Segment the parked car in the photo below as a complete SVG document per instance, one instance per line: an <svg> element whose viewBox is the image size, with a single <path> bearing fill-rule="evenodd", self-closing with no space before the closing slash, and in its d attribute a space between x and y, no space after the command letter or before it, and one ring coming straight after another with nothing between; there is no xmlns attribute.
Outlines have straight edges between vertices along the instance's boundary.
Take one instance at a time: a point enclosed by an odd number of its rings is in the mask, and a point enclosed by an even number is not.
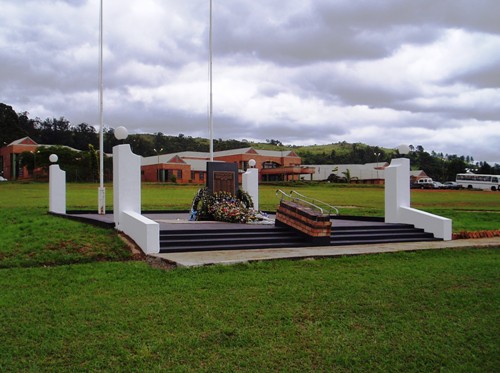
<svg viewBox="0 0 500 373"><path fill-rule="evenodd" d="M434 189L434 187L433 180L430 178L422 178L417 180L409 186L412 188L421 189Z"/></svg>
<svg viewBox="0 0 500 373"><path fill-rule="evenodd" d="M437 181L433 181L434 188L437 189L444 189L447 187L442 183Z"/></svg>
<svg viewBox="0 0 500 373"><path fill-rule="evenodd" d="M456 189L454 190L462 189L462 186L459 184L455 182L451 181L448 181L444 183L446 189Z"/></svg>

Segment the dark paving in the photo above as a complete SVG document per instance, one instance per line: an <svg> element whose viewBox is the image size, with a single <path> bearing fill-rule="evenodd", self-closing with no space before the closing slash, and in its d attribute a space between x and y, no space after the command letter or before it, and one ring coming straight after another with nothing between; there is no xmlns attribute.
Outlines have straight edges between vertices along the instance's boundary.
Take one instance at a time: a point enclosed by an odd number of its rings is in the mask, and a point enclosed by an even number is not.
<svg viewBox="0 0 500 373"><path fill-rule="evenodd" d="M247 230L267 228L274 229L275 224L239 224L211 221L207 222L201 221L189 221L189 212L155 212L153 213L143 212L144 216L160 224L160 230L173 230L224 229ZM74 213L70 212L65 215L69 218L80 220L99 225L114 227L114 217L112 213L102 215L95 213ZM341 218L337 217L332 219L332 225L338 227L356 227L380 225L380 226L389 225L377 218L371 220L368 218L360 220L353 218ZM269 219L274 219L274 214L269 214Z"/></svg>
<svg viewBox="0 0 500 373"><path fill-rule="evenodd" d="M450 248L477 247L500 247L500 236L491 238L445 241L393 243L362 245L287 248L275 249L233 250L154 254L147 255L160 263L167 263L182 267L187 267L220 264L227 264L244 263L264 260L287 259L299 259L343 256L382 253ZM160 230L211 229L250 229L266 227L273 229L274 225L264 225L236 224L213 222L188 222L189 213L144 213L148 218L160 222ZM96 214L70 214L65 215L66 217L91 223L105 225L112 228L114 224L113 214L100 215ZM386 225L383 221L347 219L333 219L333 226L348 226Z"/></svg>

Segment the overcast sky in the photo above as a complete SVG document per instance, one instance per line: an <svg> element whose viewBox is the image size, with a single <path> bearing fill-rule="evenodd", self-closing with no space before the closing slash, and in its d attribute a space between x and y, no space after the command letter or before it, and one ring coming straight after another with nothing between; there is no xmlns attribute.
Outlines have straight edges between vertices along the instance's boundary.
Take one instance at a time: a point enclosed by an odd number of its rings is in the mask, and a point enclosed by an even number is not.
<svg viewBox="0 0 500 373"><path fill-rule="evenodd" d="M428 151L473 156L476 161L500 162L500 0L213 0L213 101L215 138L263 141L276 138L286 144L321 144L348 141L394 148L401 144L421 145ZM156 133L208 137L209 86L208 82L209 0L104 0L104 122L107 127L126 126L131 133ZM0 0L0 102L10 105L18 112L28 111L32 118L65 117L74 125L84 122L94 125L99 123L98 92L99 0Z"/></svg>

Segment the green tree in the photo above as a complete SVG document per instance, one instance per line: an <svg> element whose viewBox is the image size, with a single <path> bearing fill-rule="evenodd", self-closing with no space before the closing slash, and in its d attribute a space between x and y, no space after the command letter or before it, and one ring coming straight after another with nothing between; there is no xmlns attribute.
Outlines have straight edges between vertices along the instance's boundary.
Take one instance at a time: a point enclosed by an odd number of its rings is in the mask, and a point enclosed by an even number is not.
<svg viewBox="0 0 500 373"><path fill-rule="evenodd" d="M12 108L12 107L2 103L0 103L0 147L10 143L15 140L28 136L27 132L21 129L19 125L19 119L16 113Z"/></svg>
<svg viewBox="0 0 500 373"><path fill-rule="evenodd" d="M350 169L345 169L347 170L341 173L344 175L345 179L348 184L351 182L351 174Z"/></svg>
<svg viewBox="0 0 500 373"><path fill-rule="evenodd" d="M477 172L480 174L490 174L492 173L492 169L491 165L490 165L486 162L480 162L479 164L479 168Z"/></svg>
<svg viewBox="0 0 500 373"><path fill-rule="evenodd" d="M36 155L33 152L27 151L20 153L19 164L22 167L26 167L28 173L32 175L34 170L35 164L35 159Z"/></svg>
<svg viewBox="0 0 500 373"><path fill-rule="evenodd" d="M99 155L98 153L92 144L89 144L88 161L88 166L89 164L87 177L88 177L90 181L95 182L99 179Z"/></svg>
<svg viewBox="0 0 500 373"><path fill-rule="evenodd" d="M98 147L98 142L99 138L96 129L92 126L86 123L81 123L73 129L72 139L71 144L66 144L66 145L74 147L75 149L84 150L88 149L88 145L91 144L96 147Z"/></svg>

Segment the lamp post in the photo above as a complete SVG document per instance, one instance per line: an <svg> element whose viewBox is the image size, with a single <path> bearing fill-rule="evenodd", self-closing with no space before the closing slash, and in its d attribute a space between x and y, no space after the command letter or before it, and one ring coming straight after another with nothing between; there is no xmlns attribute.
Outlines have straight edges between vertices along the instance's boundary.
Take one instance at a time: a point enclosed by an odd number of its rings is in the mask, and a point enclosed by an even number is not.
<svg viewBox="0 0 500 373"><path fill-rule="evenodd" d="M409 146L404 144L403 144L399 146L398 145L397 149L400 155L407 155L410 151L411 150Z"/></svg>
<svg viewBox="0 0 500 373"><path fill-rule="evenodd" d="M163 148L160 148L158 151L154 148L153 150L156 152L157 156L157 181L160 181L160 174L159 170L160 158L160 152L164 151L163 150Z"/></svg>
<svg viewBox="0 0 500 373"><path fill-rule="evenodd" d="M98 214L105 215L106 195L104 184L104 144L103 121L103 0L100 0L99 23L99 55L98 68L99 72L98 76L99 84L98 96L99 108L99 177L98 200Z"/></svg>

